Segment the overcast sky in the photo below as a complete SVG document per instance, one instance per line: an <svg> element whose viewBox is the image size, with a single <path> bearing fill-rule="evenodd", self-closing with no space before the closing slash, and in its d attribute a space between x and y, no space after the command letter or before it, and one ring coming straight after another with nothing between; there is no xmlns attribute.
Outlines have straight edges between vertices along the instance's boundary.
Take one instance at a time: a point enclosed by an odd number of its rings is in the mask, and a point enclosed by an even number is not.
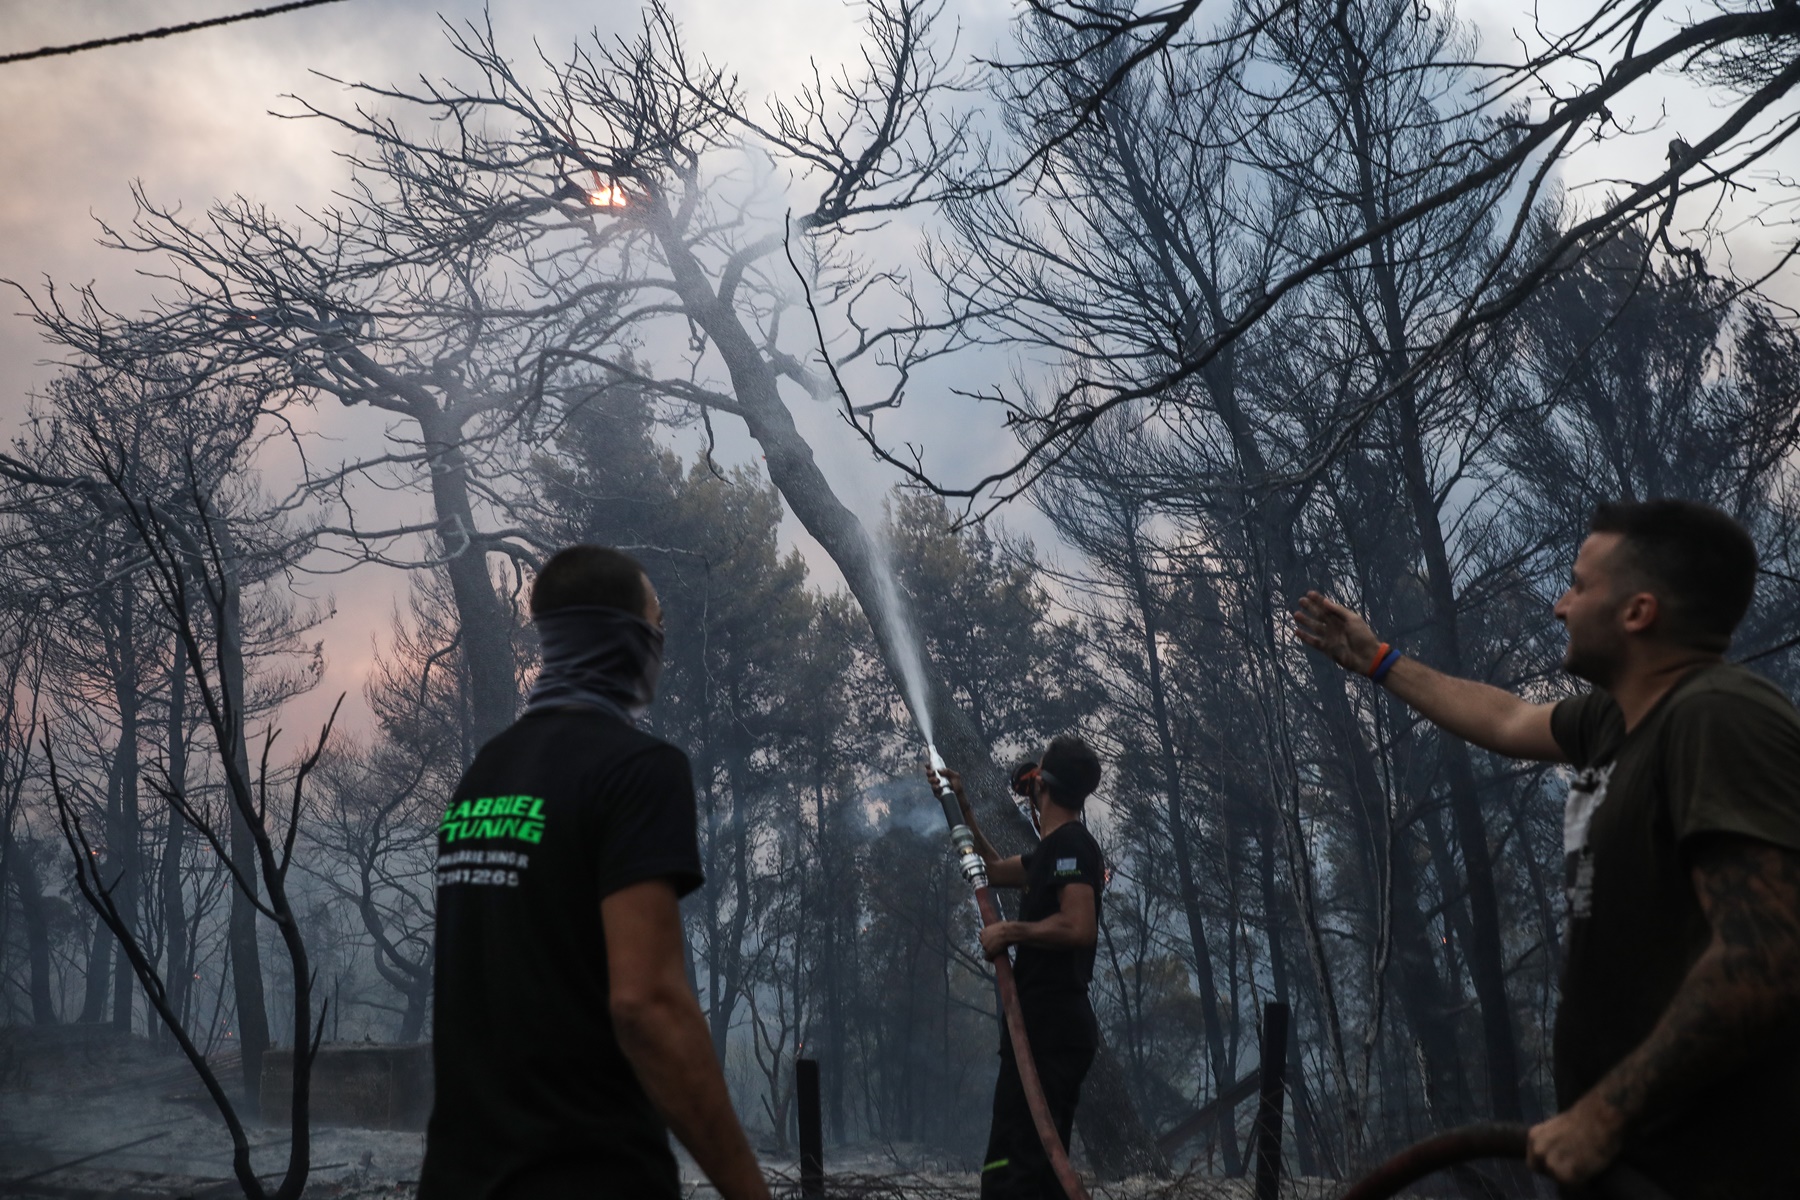
<svg viewBox="0 0 1800 1200"><path fill-rule="evenodd" d="M460 61L447 47L442 22L481 18L479 0L346 0L338 4L158 41L0 67L0 277L32 285L96 282L110 306L129 313L148 300L151 285L133 274L143 264L96 246L96 219L118 224L131 218L130 184L137 179L153 198L199 210L216 197L243 194L272 205L318 206L343 179L339 138L320 122L276 120L269 111L294 111L284 94L300 94L328 108L343 100L342 89L311 72L345 79L395 83L458 70ZM826 65L843 62L857 48L857 10L820 0L684 0L677 9L693 45L732 63L753 95L785 87L813 56ZM58 45L257 7L263 0L0 0L0 52ZM316 593L335 597L338 615L324 626L329 662L326 683L299 706L295 720L309 723L346 689L352 715L363 711L360 692L376 637L385 640L389 614L406 584L395 572L366 568L319 584ZM506 0L491 7L503 44L518 58L531 54L534 39L554 56L591 31L616 32L637 20L634 4ZM51 377L44 345L11 294L0 307L0 431L15 428L33 390ZM877 503L881 486L826 411L800 414L822 446L821 457L867 508ZM334 435L372 440L380 431L368 414L326 406L319 417ZM961 19L970 28L984 5L990 17L986 45L997 41L1006 19L1003 5L974 0ZM721 458L743 460L753 454L746 439L724 426Z"/></svg>
<svg viewBox="0 0 1800 1200"><path fill-rule="evenodd" d="M277 120L269 110L293 110L283 93L298 93L329 108L342 99L340 88L308 72L382 83L458 71L439 23L480 17L477 0L347 0L315 9L159 41L0 67L0 276L35 285L47 277L64 284L97 281L111 306L130 312L149 295L129 259L95 247L95 219L129 221L129 184L137 179L155 199L199 210L216 197L241 193L272 205L317 205L343 177L334 132L317 122ZM750 96L791 90L814 58L829 69L856 53L859 12L839 0L671 0L692 44L738 71ZM258 7L262 0L0 0L0 53L71 42ZM1697 137L1718 115L1697 90L1672 77L1641 94L1621 115L1637 118L1647 133L1577 157L1567 176L1579 197L1588 180L1647 178L1656 172L1670 136ZM347 688L357 708L371 639L383 632L397 582L391 573L367 572L333 582L341 616L325 629L332 666L316 708ZM631 0L576 4L552 0L507 0L491 5L503 45L517 56L529 55L534 38L555 56L599 21L603 31L636 22ZM11 295L0 307L0 431L14 427L30 393L49 377L44 348ZM827 469L869 506L888 482L825 411L802 414ZM947 15L960 24L963 53L989 53L1002 43L1013 9L1008 0L949 0ZM1511 34L1531 21L1529 5L1491 0L1460 9L1482 33L1484 57L1516 56ZM967 421L943 421L943 403L918 405L908 432L951 456L970 448ZM1751 261L1770 253L1773 237L1752 228L1739 234L1737 253ZM743 457L750 449L739 436L726 449ZM1773 165L1794 169L1792 153Z"/></svg>

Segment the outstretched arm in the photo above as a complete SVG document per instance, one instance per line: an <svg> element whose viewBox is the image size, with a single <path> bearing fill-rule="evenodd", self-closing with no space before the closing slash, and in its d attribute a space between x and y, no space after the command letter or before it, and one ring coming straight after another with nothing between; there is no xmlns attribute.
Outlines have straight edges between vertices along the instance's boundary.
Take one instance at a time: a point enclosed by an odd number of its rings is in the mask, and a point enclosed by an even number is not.
<svg viewBox="0 0 1800 1200"><path fill-rule="evenodd" d="M1514 694L1488 684L1446 675L1410 658L1402 657L1392 666L1382 682L1391 692L1437 726L1482 748L1514 758L1563 763L1567 759L1551 732L1552 704L1533 704ZM1347 670L1366 675L1375 665L1381 644L1363 617L1316 591L1307 592L1294 615L1297 636L1307 645L1324 653Z"/></svg>
<svg viewBox="0 0 1800 1200"><path fill-rule="evenodd" d="M654 1106L725 1200L767 1200L770 1193L733 1109L702 1012L684 971L680 914L674 887L660 879L631 885L606 896L600 904L607 945L611 1014L619 1044Z"/></svg>
<svg viewBox="0 0 1800 1200"><path fill-rule="evenodd" d="M1676 1109L1699 1090L1741 1068L1756 1051L1791 1037L1800 1023L1800 853L1740 835L1709 834L1694 855L1691 877L1711 929L1711 939L1647 1039L1565 1112L1532 1128L1528 1156L1533 1168L1575 1185L1597 1174L1616 1158L1626 1133L1642 1121Z"/></svg>

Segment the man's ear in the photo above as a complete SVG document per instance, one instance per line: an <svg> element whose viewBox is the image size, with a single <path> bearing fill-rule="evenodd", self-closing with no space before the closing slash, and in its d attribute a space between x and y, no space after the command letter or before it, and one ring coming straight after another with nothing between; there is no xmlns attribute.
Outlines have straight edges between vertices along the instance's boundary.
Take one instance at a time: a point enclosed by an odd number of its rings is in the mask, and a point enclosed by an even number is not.
<svg viewBox="0 0 1800 1200"><path fill-rule="evenodd" d="M1620 609L1620 617L1624 631L1632 634L1647 632L1655 625L1660 614L1660 602L1655 594L1647 591L1635 593L1627 597Z"/></svg>

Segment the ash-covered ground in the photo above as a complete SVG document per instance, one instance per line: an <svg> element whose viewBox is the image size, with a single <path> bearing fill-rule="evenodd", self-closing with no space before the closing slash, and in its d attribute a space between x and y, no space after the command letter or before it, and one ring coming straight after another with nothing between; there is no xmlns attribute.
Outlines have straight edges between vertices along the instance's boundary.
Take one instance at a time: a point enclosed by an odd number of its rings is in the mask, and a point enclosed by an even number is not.
<svg viewBox="0 0 1800 1200"><path fill-rule="evenodd" d="M176 1050L98 1028L0 1029L0 1195L55 1200L227 1200L242 1193L232 1171L232 1146L228 1131L191 1068ZM338 1200L411 1200L423 1151L422 1132L317 1126L313 1128L308 1196ZM843 1200L972 1200L978 1193L974 1171L932 1159L908 1145L874 1145L827 1150L828 1195ZM1096 1200L1250 1200L1250 1183L1195 1175L1173 1181L1141 1180L1092 1185ZM253 1166L273 1188L287 1167L291 1144L287 1126L248 1122ZM799 1196L797 1162L770 1153L764 1163L779 1196ZM1341 1191L1343 1185L1325 1180L1292 1180L1281 1189L1284 1200L1325 1200ZM682 1155L683 1175L695 1200L716 1195ZM221 1079L234 1078L235 1062L220 1059Z"/></svg>
<svg viewBox="0 0 1800 1200"><path fill-rule="evenodd" d="M13 1029L0 1034L0 1182L6 1194L55 1196L128 1195L229 1197L241 1192L232 1173L232 1143L226 1127L189 1064L172 1046L159 1046L92 1027L65 1026L48 1029ZM334 1128L313 1129L309 1194L332 1196L401 1190L409 1196L422 1151L421 1133ZM287 1127L250 1122L246 1127L255 1170L278 1181L291 1153ZM235 1083L236 1063L227 1057L217 1063L222 1080Z"/></svg>

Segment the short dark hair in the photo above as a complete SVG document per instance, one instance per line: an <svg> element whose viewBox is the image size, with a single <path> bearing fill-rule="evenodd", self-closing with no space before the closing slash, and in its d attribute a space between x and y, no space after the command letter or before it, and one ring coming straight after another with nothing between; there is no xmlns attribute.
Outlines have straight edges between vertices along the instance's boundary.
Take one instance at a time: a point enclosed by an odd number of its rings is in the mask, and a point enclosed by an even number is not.
<svg viewBox="0 0 1800 1200"><path fill-rule="evenodd" d="M618 608L640 616L646 611L648 598L643 568L634 558L616 549L588 544L578 544L558 551L540 568L531 588L529 607L533 618L567 607L590 606Z"/></svg>
<svg viewBox="0 0 1800 1200"><path fill-rule="evenodd" d="M1079 810L1087 798L1098 786L1102 772L1098 755L1081 738L1071 735L1062 735L1050 741L1039 761L1053 800L1064 808Z"/></svg>
<svg viewBox="0 0 1800 1200"><path fill-rule="evenodd" d="M1677 642L1723 653L1729 646L1732 633L1748 611L1755 588L1759 560L1753 540L1742 525L1722 510L1694 501L1663 498L1644 501L1620 501L1599 504L1589 524L1590 532L1621 535L1620 563L1636 588L1655 594L1662 609L1664 635Z"/></svg>

